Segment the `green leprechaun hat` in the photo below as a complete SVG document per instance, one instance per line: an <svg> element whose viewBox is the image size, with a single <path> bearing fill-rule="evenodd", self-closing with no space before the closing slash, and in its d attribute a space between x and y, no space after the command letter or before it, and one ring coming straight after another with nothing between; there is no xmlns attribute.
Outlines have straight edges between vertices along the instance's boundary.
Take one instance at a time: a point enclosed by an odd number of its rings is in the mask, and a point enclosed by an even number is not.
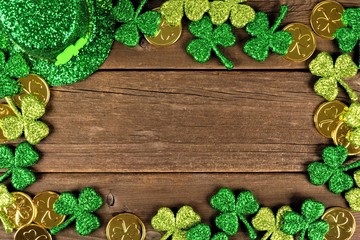
<svg viewBox="0 0 360 240"><path fill-rule="evenodd" d="M36 73L46 79L50 85L55 86L71 84L86 78L97 70L109 55L112 46L114 33L114 21L110 16L109 11L112 6L112 0L7 0L0 3L0 42L7 42L5 50L12 52L21 52L29 61L32 73Z"/></svg>

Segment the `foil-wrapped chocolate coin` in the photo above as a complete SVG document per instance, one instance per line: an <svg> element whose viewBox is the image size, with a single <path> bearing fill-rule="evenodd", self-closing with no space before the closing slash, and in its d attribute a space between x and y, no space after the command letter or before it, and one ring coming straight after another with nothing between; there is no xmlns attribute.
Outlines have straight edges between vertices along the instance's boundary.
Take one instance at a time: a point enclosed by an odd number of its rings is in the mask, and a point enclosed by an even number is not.
<svg viewBox="0 0 360 240"><path fill-rule="evenodd" d="M31 197L26 194L22 192L14 192L11 194L15 197L15 202L13 204L6 208L4 208L4 211L13 222L15 226L15 228L19 228L25 225L32 223L35 217L36 213L36 209L33 203Z"/></svg>
<svg viewBox="0 0 360 240"><path fill-rule="evenodd" d="M117 215L110 220L107 226L106 231L106 235L108 240L144 240L146 236L146 229L144 224L136 215L128 213L123 213Z"/></svg>
<svg viewBox="0 0 360 240"><path fill-rule="evenodd" d="M14 236L14 239L17 240L52 240L52 238L48 231L41 226L33 224L29 224L31 225L26 225L18 229Z"/></svg>
<svg viewBox="0 0 360 240"><path fill-rule="evenodd" d="M354 233L355 233L356 227L356 222L354 217L350 211L346 209L338 207L334 207L327 210L322 217L322 219L326 221L329 225L329 230L327 234L325 236L324 240L350 240Z"/></svg>
<svg viewBox="0 0 360 240"><path fill-rule="evenodd" d="M343 121L340 121L337 126L332 133L332 137L335 144L338 145L344 146L348 151L348 155L355 155L360 154L360 146L358 147L351 145L347 138L347 135L350 129Z"/></svg>

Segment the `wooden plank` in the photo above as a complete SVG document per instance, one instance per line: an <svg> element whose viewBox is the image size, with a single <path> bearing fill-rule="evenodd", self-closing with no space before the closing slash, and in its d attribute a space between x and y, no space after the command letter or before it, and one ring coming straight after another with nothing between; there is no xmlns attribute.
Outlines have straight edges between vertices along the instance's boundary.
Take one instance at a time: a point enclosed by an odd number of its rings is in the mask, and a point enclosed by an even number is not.
<svg viewBox="0 0 360 240"><path fill-rule="evenodd" d="M37 147L44 156L36 167L36 171L47 172L210 172L295 172L303 171L308 163L318 159L324 144L331 143L316 132L313 122L313 115L316 107L324 100L316 95L311 88L314 80L310 73L294 72L252 72L180 71L176 72L166 71L126 71L122 72L99 72L87 80L71 86L54 88L49 110L44 119L51 127L51 135ZM359 91L359 76L348 82Z"/></svg>
<svg viewBox="0 0 360 240"><path fill-rule="evenodd" d="M107 202L97 213L102 222L102 228L96 231L87 237L80 237L84 239L105 239L105 227L112 216L122 212L130 212L136 214L144 221L148 230L152 231L150 221L160 207L168 207L176 209L184 205L190 205L201 215L204 222L211 223L217 213L213 210L209 204L210 197L217 192L220 187L228 187L236 191L247 189L252 191L261 205L270 207L275 210L279 207L288 204L292 206L294 210L298 211L301 203L304 199L311 198L322 202L328 207L338 206L346 208L346 203L342 196L332 194L324 187L313 186L309 183L305 174L184 174L102 174L98 173L88 174L52 174L38 174L40 179L26 190L32 196L42 191L50 190L59 192L70 191L80 191L83 187L90 186L95 188ZM57 240L81 239L74 230L73 225L55 236ZM0 239L12 239L12 235L5 235L4 231L0 231ZM359 225L353 239L360 239ZM239 234L240 239L248 239L245 234ZM356 220L360 222L360 214L355 213Z"/></svg>

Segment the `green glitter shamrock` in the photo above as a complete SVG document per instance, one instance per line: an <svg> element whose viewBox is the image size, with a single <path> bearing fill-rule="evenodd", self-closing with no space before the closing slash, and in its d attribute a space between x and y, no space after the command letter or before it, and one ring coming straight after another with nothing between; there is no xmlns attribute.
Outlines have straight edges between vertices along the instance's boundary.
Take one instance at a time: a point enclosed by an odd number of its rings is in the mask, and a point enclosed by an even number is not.
<svg viewBox="0 0 360 240"><path fill-rule="evenodd" d="M4 181L7 178L12 174L11 182L15 189L20 190L24 189L35 182L36 178L33 172L27 168L32 166L37 163L39 159L39 155L35 150L30 144L26 142L22 142L15 148L15 153L8 147L4 145L0 146L0 169L8 169L0 178L0 182Z"/></svg>
<svg viewBox="0 0 360 240"><path fill-rule="evenodd" d="M341 28L337 29L334 36L335 38L338 42L340 49L345 52L351 52L355 47L357 43L360 39L360 21L359 23L360 15L360 8L348 8L343 12L342 17L342 21L346 27Z"/></svg>
<svg viewBox="0 0 360 240"><path fill-rule="evenodd" d="M89 234L100 227L100 221L97 216L91 213L99 209L103 205L103 201L100 195L92 188L86 186L81 192L77 200L74 194L70 193L62 193L59 198L54 204L54 210L57 214L64 215L68 215L72 216L60 225L50 230L51 234L56 234L67 227L71 222L76 221L76 232L81 235L84 236Z"/></svg>
<svg viewBox="0 0 360 240"><path fill-rule="evenodd" d="M10 46L11 44L6 35L2 29L0 25L0 50L8 51L10 48Z"/></svg>
<svg viewBox="0 0 360 240"><path fill-rule="evenodd" d="M211 237L211 230L209 226L205 224L201 223L199 224L198 224L187 231L187 240L228 240L228 236L223 232L220 232Z"/></svg>
<svg viewBox="0 0 360 240"><path fill-rule="evenodd" d="M256 215L252 220L252 224L256 230L261 231L267 231L265 235L262 238L262 240L265 240L271 237L271 239L282 240L292 240L295 238L291 235L288 235L281 231L281 229L283 222L283 218L285 214L286 213L292 211L291 207L289 206L282 206L278 211L275 218L273 211L270 208L264 207L261 208Z"/></svg>
<svg viewBox="0 0 360 240"><path fill-rule="evenodd" d="M353 211L360 212L360 187L360 170L357 170L354 174L354 178L357 188L354 188L345 193L345 198L349 204L349 205L352 210Z"/></svg>
<svg viewBox="0 0 360 240"><path fill-rule="evenodd" d="M25 138L28 142L34 145L38 143L49 134L49 128L46 124L42 122L37 120L44 115L45 111L45 103L39 100L36 96L30 94L23 97L21 107L22 113L19 112L11 98L7 97L6 99L9 105L16 115L17 116L7 116L1 119L0 120L0 127L2 130L5 138L9 140L14 140L20 137L24 131Z"/></svg>
<svg viewBox="0 0 360 240"><path fill-rule="evenodd" d="M255 13L254 9L247 5L243 4L238 4L247 1L245 0L218 0L210 3L209 15L210 15L212 23L216 25L220 25L226 22L230 16L231 25L237 28L242 28L247 24L255 19Z"/></svg>
<svg viewBox="0 0 360 240"><path fill-rule="evenodd" d="M235 235L237 233L239 225L239 219L246 227L250 237L250 239L256 239L257 236L254 230L246 218L246 215L255 214L259 208L259 204L256 200L253 194L249 191L241 191L236 200L234 193L230 189L226 188L221 188L218 193L213 196L210 202L212 207L221 213L216 217L215 222L216 226L227 234L231 236Z"/></svg>
<svg viewBox="0 0 360 240"><path fill-rule="evenodd" d="M148 0L142 0L139 6L135 12L134 6L130 0L120 0L116 6L112 10L112 15L118 22L123 23L115 32L115 40L116 40L130 47L134 47L139 44L140 38L139 29L141 33L142 33L148 36L155 36L159 30L159 26L161 22L161 14L155 11L148 11L140 15L140 13Z"/></svg>
<svg viewBox="0 0 360 240"><path fill-rule="evenodd" d="M4 52L0 50L0 98L4 98L8 96L14 96L20 92L20 86L16 80L25 76L29 75L30 69L25 60L20 54L15 54L6 61L6 57ZM0 38L0 46L2 44Z"/></svg>
<svg viewBox="0 0 360 240"><path fill-rule="evenodd" d="M288 11L288 7L283 5L281 8L280 15L273 26L269 30L269 22L268 17L265 13L261 12L256 13L255 20L247 25L246 30L250 35L256 37L247 41L244 46L244 52L248 55L254 59L258 61L265 61L268 56L269 52L269 48L274 52L280 55L284 55L287 54L290 45L293 39L292 35L288 32L283 30L275 32L278 27Z"/></svg>
<svg viewBox="0 0 360 240"><path fill-rule="evenodd" d="M184 12L189 20L194 21L198 21L203 18L203 14L209 10L209 4L208 0L168 0L161 6L160 11L163 16L165 20L169 25L174 26L179 25L183 17Z"/></svg>
<svg viewBox="0 0 360 240"><path fill-rule="evenodd" d="M344 121L345 124L350 128L351 128L348 132L346 136L347 139L350 143L351 144L355 146L360 146L360 103L358 102L353 102L348 109L345 109L345 113L344 114L340 116L340 120Z"/></svg>
<svg viewBox="0 0 360 240"><path fill-rule="evenodd" d="M2 221L5 232L10 233L13 231L14 227L15 227L13 222L8 216L4 210L6 208L10 206L15 202L15 198L12 195L7 189L5 185L1 184L0 187L0 220Z"/></svg>
<svg viewBox="0 0 360 240"><path fill-rule="evenodd" d="M227 69L231 69L234 67L233 63L224 56L220 51L217 46L218 45L225 47L229 47L235 45L236 39L231 29L230 25L225 23L216 27L213 31L213 26L209 18L206 16L199 21L190 23L189 30L192 34L198 38L191 41L188 45L186 51L198 62L203 63L207 62L210 58L212 49L220 59Z"/></svg>
<svg viewBox="0 0 360 240"><path fill-rule="evenodd" d="M358 69L356 65L352 60L350 56L346 54L340 56L336 59L335 66L332 58L327 52L321 52L315 59L310 62L309 67L310 72L314 75L321 77L314 85L314 89L317 94L323 97L328 101L332 101L335 100L338 94L338 90L337 83L338 83L345 89L349 96L352 101L357 101L358 99L356 92L351 89L344 79L354 77L357 73Z"/></svg>
<svg viewBox="0 0 360 240"><path fill-rule="evenodd" d="M200 223L201 219L199 215L189 206L184 206L179 209L176 215L176 217L171 209L164 207L160 208L155 216L152 218L151 223L152 227L157 231L166 232L160 240L164 240L172 236L172 239L181 240L186 240L186 236L187 230L199 223Z"/></svg>
<svg viewBox="0 0 360 240"><path fill-rule="evenodd" d="M360 167L360 160L345 166L342 165L346 160L348 156L348 152L346 148L342 146L338 146L334 147L328 146L323 150L322 157L324 163L320 162L314 162L308 165L308 171L311 183L315 185L322 185L329 181L329 190L334 193L338 194L350 189L354 184L352 177L345 173L344 172L355 168Z"/></svg>
<svg viewBox="0 0 360 240"><path fill-rule="evenodd" d="M301 236L300 234L299 240L304 240L306 232L309 240L323 240L325 235L329 230L329 226L327 222L323 220L319 220L325 211L325 206L320 202L308 199L303 202L301 209L301 215L293 211L285 213L283 221L282 231L287 234L294 235L301 231Z"/></svg>

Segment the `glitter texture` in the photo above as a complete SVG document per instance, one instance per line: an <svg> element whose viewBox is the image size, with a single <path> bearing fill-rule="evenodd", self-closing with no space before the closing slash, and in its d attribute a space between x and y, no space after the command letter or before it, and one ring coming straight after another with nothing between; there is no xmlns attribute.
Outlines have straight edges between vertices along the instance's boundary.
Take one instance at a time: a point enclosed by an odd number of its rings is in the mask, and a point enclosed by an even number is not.
<svg viewBox="0 0 360 240"><path fill-rule="evenodd" d="M173 239L182 240L186 240L187 230L201 222L201 217L189 206L182 206L179 210L175 216L171 209L164 207L160 208L155 216L152 218L151 223L152 227L157 231L165 232L161 239L162 240L168 239L171 235Z"/></svg>
<svg viewBox="0 0 360 240"><path fill-rule="evenodd" d="M346 27L341 28L337 29L334 36L337 41L338 41L339 47L342 51L347 52L351 52L355 47L360 38L360 21L359 23L360 15L360 8L347 8L343 13L342 17L342 21Z"/></svg>
<svg viewBox="0 0 360 240"><path fill-rule="evenodd" d="M350 143L355 146L360 146L360 103L358 102L353 102L344 114L340 116L340 119L344 121L347 126L352 129L347 133L347 138Z"/></svg>
<svg viewBox="0 0 360 240"><path fill-rule="evenodd" d="M172 26L176 26L180 24L184 14L184 11L187 18L192 21L198 21L203 18L204 13L209 10L209 4L208 0L167 0L161 7L160 11L164 18L167 24Z"/></svg>
<svg viewBox="0 0 360 240"><path fill-rule="evenodd" d="M218 0L210 3L209 15L210 15L212 23L216 25L220 25L226 22L230 18L231 23L234 27L238 28L242 28L247 24L255 19L255 13L254 9L247 5L243 4L238 4L244 2L244 0Z"/></svg>
<svg viewBox="0 0 360 240"><path fill-rule="evenodd" d="M211 235L211 230L209 226L201 223L192 228L187 231L187 240L228 240L228 236L224 233L222 232L215 234L212 238Z"/></svg>
<svg viewBox="0 0 360 240"><path fill-rule="evenodd" d="M75 195L71 193L62 193L59 198L54 204L54 210L57 214L62 215L68 215L72 216L60 225L50 230L50 234L56 234L67 227L71 222L76 221L76 232L81 235L84 236L89 234L100 227L100 220L92 213L99 209L103 205L103 201L100 195L93 189L89 187L85 187L81 192L78 199L76 199Z"/></svg>
<svg viewBox="0 0 360 240"><path fill-rule="evenodd" d="M301 210L301 215L293 211L285 213L284 218L282 229L283 232L290 235L294 235L301 231L301 234L298 240L304 240L307 231L308 239L313 240L323 240L325 235L329 230L329 226L327 222L323 220L319 220L325 211L325 207L323 203L309 199L306 199L302 205Z"/></svg>
<svg viewBox="0 0 360 240"><path fill-rule="evenodd" d="M320 96L324 97L328 101L332 101L336 99L338 92L337 83L339 83L346 91L352 101L357 101L358 97L355 91L353 91L350 87L344 80L346 78L350 78L356 76L358 69L356 65L348 54L344 54L338 57L334 65L332 57L326 52L321 52L315 59L311 61L309 65L309 69L312 74L316 76L322 77L315 83L314 88L315 92Z"/></svg>
<svg viewBox="0 0 360 240"><path fill-rule="evenodd" d="M247 25L246 30L250 35L256 37L247 41L244 46L244 52L248 55L254 59L258 61L264 61L267 59L269 52L269 48L274 52L280 55L284 55L288 53L288 49L293 39L292 35L286 31L279 31L275 32L279 26L288 11L288 7L283 5L281 8L280 14L276 21L274 25L269 30L269 22L268 17L265 13L261 12L256 13L255 20Z"/></svg>
<svg viewBox="0 0 360 240"><path fill-rule="evenodd" d="M31 145L27 142L23 142L18 145L15 150L15 155L10 148L4 145L0 146L0 169L8 169L0 178L0 182L4 181L7 178L12 174L11 181L12 185L18 190L22 190L35 182L36 178L33 172L27 168L32 166L37 163L39 159L39 155Z"/></svg>
<svg viewBox="0 0 360 240"><path fill-rule="evenodd" d="M213 31L213 26L209 18L210 17L205 16L202 20L195 22L190 22L189 30L192 34L198 38L191 41L188 45L186 50L197 62L202 63L207 62L210 58L212 49L227 69L231 69L234 67L233 63L224 56L220 51L217 46L218 45L225 47L229 47L235 45L236 39L231 29L230 25L225 23L217 27Z"/></svg>
<svg viewBox="0 0 360 240"><path fill-rule="evenodd" d="M7 189L5 185L1 184L0 185L0 219L3 224L3 227L6 233L10 233L12 232L14 228L14 224L12 220L11 220L3 209L4 209L10 206L15 202L15 198L13 196Z"/></svg>
<svg viewBox="0 0 360 240"><path fill-rule="evenodd" d="M354 174L354 178L357 188L354 188L347 192L346 191L345 198L349 204L350 207L352 211L360 212L360 174L360 170L357 170Z"/></svg>

